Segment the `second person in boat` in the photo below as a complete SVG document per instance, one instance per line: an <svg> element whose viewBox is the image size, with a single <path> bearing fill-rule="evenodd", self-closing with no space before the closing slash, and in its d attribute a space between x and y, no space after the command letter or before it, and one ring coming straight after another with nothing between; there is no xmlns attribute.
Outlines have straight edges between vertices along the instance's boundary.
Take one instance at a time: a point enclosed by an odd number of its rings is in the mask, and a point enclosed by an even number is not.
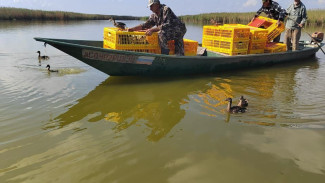
<svg viewBox="0 0 325 183"><path fill-rule="evenodd" d="M161 54L169 55L168 41L174 40L175 44L175 54L180 56L184 56L184 45L183 38L187 30L185 25L174 13L167 5L161 4L159 0L149 0L148 6L153 13L146 22L137 26L128 29L128 31L146 30L146 35L152 35L153 32L158 32L159 42L161 49Z"/></svg>

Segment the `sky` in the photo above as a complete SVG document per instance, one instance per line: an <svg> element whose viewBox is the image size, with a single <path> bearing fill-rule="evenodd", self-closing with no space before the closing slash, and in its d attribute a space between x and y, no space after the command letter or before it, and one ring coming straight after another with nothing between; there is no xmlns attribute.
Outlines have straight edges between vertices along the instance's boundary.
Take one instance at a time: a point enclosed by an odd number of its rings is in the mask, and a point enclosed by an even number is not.
<svg viewBox="0 0 325 183"><path fill-rule="evenodd" d="M145 16L152 14L149 8L147 8L148 0L0 0L0 7L12 7L52 11L64 11L93 14L114 15ZM258 10L261 5L261 0L160 0L161 3L167 5L174 11L176 15L192 15L204 13L221 12L253 12ZM307 9L325 9L325 0L301 0L306 5ZM276 0L285 9L295 0Z"/></svg>

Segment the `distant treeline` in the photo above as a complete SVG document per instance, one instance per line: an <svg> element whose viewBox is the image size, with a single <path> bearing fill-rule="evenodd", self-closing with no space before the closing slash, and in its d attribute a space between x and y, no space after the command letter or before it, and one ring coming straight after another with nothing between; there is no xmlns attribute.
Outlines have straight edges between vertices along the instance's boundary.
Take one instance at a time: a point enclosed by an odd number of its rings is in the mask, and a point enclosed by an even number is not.
<svg viewBox="0 0 325 183"><path fill-rule="evenodd" d="M255 12L250 12L246 13L208 13L204 14L194 15L181 16L181 18L184 22L205 25L211 24L209 20L213 19L220 23L226 24L233 23L245 24L249 23L255 14ZM325 27L325 10L308 10L307 14L308 14L307 28L308 27Z"/></svg>
<svg viewBox="0 0 325 183"><path fill-rule="evenodd" d="M18 8L14 8L0 7L0 20L106 20L111 18L112 16L114 19L123 20L139 20L139 17L127 16L106 15L92 14L86 14L70 12L56 11L50 11L34 10Z"/></svg>
<svg viewBox="0 0 325 183"><path fill-rule="evenodd" d="M114 15L85 14L72 12L54 11L30 10L28 9L14 8L0 7L0 20L106 20L112 17L118 20L145 20L149 17L120 16ZM180 17L184 22L189 23L205 25L209 25L211 19L213 19L220 23L226 24L231 23L236 23L245 24L249 23L254 16L255 12L249 12L245 13L209 13L196 15L192 15L180 16ZM308 16L307 27L325 27L325 10L308 10Z"/></svg>

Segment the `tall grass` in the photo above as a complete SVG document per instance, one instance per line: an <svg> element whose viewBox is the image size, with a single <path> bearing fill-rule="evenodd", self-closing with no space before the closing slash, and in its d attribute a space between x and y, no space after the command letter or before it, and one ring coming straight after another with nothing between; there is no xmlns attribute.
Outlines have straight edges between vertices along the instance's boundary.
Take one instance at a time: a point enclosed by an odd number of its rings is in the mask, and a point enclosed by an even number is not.
<svg viewBox="0 0 325 183"><path fill-rule="evenodd" d="M195 15L188 15L179 17L184 21L184 22L204 25L211 24L209 20L213 19L220 23L226 24L233 23L245 24L249 23L255 14L255 12L249 12L245 13L210 13ZM307 12L308 16L308 20L306 26L309 27L325 27L325 10L308 10ZM262 16L264 15L265 17L265 14L261 14Z"/></svg>
<svg viewBox="0 0 325 183"><path fill-rule="evenodd" d="M112 17L116 19L123 20L136 20L140 19L138 17L128 16L105 15L91 14L85 14L69 12L57 11L49 11L33 10L18 8L14 8L0 7L0 20L106 20Z"/></svg>
<svg viewBox="0 0 325 183"><path fill-rule="evenodd" d="M207 24L211 24L210 21L212 19L216 20L219 23L227 24L230 23L234 23L247 24L251 20L254 15L255 14L251 12L249 13L210 13L195 15L191 15L181 16L180 18L185 22L199 24L205 25Z"/></svg>
<svg viewBox="0 0 325 183"><path fill-rule="evenodd" d="M145 20L149 17L118 16L116 15L108 15L88 14L76 13L72 12L54 11L28 10L30 9L0 7L0 20L106 20L112 17L116 19L123 20ZM194 15L179 16L184 22L205 25L211 24L209 20L213 19L220 23L226 24L231 23L236 23L245 24L249 23L254 16L255 12L249 12L245 13L210 13ZM308 16L307 27L325 27L325 9L320 10L308 10Z"/></svg>

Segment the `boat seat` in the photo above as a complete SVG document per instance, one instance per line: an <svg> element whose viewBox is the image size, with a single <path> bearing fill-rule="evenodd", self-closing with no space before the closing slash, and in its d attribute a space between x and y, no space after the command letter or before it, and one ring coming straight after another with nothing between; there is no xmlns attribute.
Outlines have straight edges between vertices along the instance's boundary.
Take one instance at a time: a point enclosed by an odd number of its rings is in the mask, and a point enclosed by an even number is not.
<svg viewBox="0 0 325 183"><path fill-rule="evenodd" d="M207 49L203 47L199 46L198 45L197 52L197 56L207 56Z"/></svg>

